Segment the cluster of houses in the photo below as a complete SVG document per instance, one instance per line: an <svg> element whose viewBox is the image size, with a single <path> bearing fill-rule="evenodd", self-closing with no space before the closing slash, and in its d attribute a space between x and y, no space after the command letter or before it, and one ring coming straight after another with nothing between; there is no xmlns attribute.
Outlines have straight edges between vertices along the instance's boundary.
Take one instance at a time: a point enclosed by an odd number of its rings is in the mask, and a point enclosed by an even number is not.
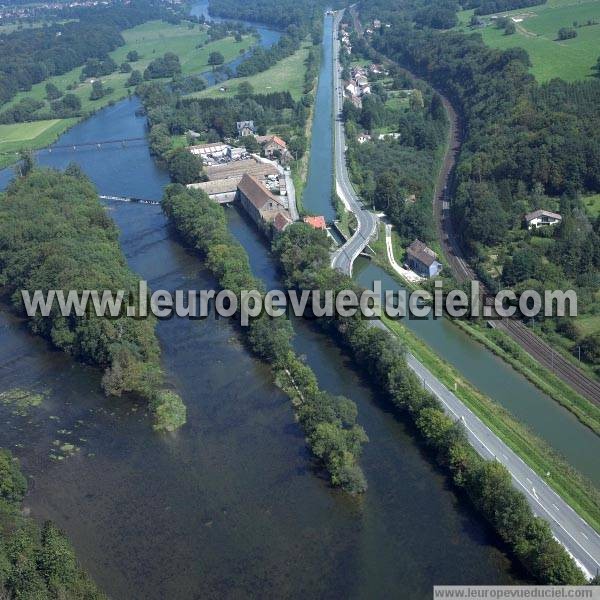
<svg viewBox="0 0 600 600"><path fill-rule="evenodd" d="M347 24L342 23L341 28L341 41L342 47L349 56L352 52L352 48L350 40L350 33L349 35Z"/></svg>
<svg viewBox="0 0 600 600"><path fill-rule="evenodd" d="M237 123L237 137L254 136L263 149L264 157L248 153L244 147L240 148L223 142L216 143L196 144L188 147L189 152L201 158L204 165L207 181L188 184L187 188L203 190L213 201L223 204L238 201L248 215L262 231L268 234L284 231L293 221L287 185L288 178L281 164L290 157L286 142L276 135L256 136L253 121L242 121ZM310 225L319 229L326 229L324 217L311 217Z"/></svg>
<svg viewBox="0 0 600 600"><path fill-rule="evenodd" d="M44 12L54 11L62 11L72 8L87 7L112 4L107 0L81 0L83 1L65 2L55 2L22 4L18 5L8 4L0 6L0 25L5 24L5 21L11 21L17 19L40 18Z"/></svg>
<svg viewBox="0 0 600 600"><path fill-rule="evenodd" d="M364 67L356 66L351 69L350 79L344 82L344 88L346 97L349 98L352 103L359 108L363 107L361 97L371 94L371 88L368 75L368 70ZM371 67L380 68L376 65L371 65Z"/></svg>

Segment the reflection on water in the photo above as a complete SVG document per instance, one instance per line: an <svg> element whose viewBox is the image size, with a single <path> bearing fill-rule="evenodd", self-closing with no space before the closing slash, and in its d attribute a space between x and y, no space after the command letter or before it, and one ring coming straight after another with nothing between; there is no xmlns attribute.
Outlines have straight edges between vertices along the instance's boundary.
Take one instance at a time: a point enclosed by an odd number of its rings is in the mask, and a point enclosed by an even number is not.
<svg viewBox="0 0 600 600"><path fill-rule="evenodd" d="M571 413L541 391L506 363L473 340L446 318L430 319L404 319L403 323L436 352L451 364L469 381L495 401L499 403L567 459L569 463L600 487L600 472L597 459L600 454L600 438L584 425ZM390 289L397 290L400 286L385 271L366 259L360 258L355 265L355 277L360 284L371 289L374 280L382 281L382 290Z"/></svg>
<svg viewBox="0 0 600 600"><path fill-rule="evenodd" d="M36 519L52 518L69 534L86 568L113 599L165 599L274 597L430 598L433 583L513 583L510 561L496 548L493 536L447 487L443 477L422 454L410 433L354 372L345 355L326 337L305 323L296 323L295 347L314 369L323 388L350 396L358 405L360 419L371 439L361 461L371 488L364 498L354 499L330 488L314 465L286 398L273 384L269 368L248 355L238 334L227 320L164 320L157 325L165 373L188 405L188 424L172 437L153 434L143 406L129 398L104 398L100 392L99 371L76 363L27 332L22 322L0 312L0 391L17 387L45 392L43 407L22 418L11 415L9 407L0 405L0 445L14 448L33 484L26 502ZM211 288L215 282L202 268L201 261L179 246L157 206L110 203L106 206L120 228L122 246L130 266L155 288ZM41 153L41 163L62 168L73 159L80 164L103 193L159 199L168 177L153 164L145 144L116 149ZM112 138L117 131L124 137L137 137L144 128L143 119L135 117L135 99L106 109L64 135L60 143ZM248 250L254 272L270 284L279 281L272 261L258 233L233 209L228 212L232 229ZM66 460L51 460L57 444L70 443L78 449Z"/></svg>

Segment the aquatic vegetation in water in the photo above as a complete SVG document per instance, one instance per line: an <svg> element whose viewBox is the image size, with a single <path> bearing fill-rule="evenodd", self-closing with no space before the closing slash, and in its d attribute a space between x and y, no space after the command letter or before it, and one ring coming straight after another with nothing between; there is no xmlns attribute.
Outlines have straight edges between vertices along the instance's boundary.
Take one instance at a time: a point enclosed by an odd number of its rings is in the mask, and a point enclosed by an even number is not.
<svg viewBox="0 0 600 600"><path fill-rule="evenodd" d="M26 416L29 414L32 408L40 407L45 397L45 393L38 393L17 388L15 388L0 393L0 404L11 407L13 415Z"/></svg>

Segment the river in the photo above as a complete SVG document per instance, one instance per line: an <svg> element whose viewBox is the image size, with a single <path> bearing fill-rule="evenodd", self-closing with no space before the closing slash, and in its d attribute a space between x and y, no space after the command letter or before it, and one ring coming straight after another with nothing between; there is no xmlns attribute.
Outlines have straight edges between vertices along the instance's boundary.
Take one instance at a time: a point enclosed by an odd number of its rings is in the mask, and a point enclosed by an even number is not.
<svg viewBox="0 0 600 600"><path fill-rule="evenodd" d="M363 498L355 499L331 488L313 463L287 399L273 383L268 367L248 354L234 328L225 320L186 321L178 318L159 322L157 331L163 352L163 369L188 406L188 424L172 437L153 434L145 409L128 398L107 399L99 392L99 371L76 363L27 332L24 324L3 310L0 314L0 391L17 387L45 393L43 405L26 416L12 416L8 407L0 405L3 424L0 445L13 448L32 484L25 503L37 520L52 518L70 536L83 563L103 589L114 599L260 597L430 598L433 583L513 583L520 578L488 529L447 486L447 481L417 445L413 434L358 376L347 356L309 323L295 322L295 346L317 373L321 387L350 397L358 404L359 420L370 437L361 462L371 488ZM121 230L121 243L130 266L154 288L207 288L215 285L199 259L178 244L158 206L108 202L107 208ZM134 143L122 148L59 150L39 154L40 164L62 168L71 161L78 162L103 194L158 199L169 177L153 163L145 143ZM60 145L110 138L114 131L130 139L144 133L144 119L134 115L138 104L134 98L106 108L63 135ZM238 211L228 208L231 229L248 251L254 272L269 285L278 285L277 270L262 238ZM57 442L72 444L80 449L65 460L51 460ZM313 144L327 144L328 132L315 129ZM317 104L317 112L327 109L327 94ZM328 202L325 183L318 196Z"/></svg>

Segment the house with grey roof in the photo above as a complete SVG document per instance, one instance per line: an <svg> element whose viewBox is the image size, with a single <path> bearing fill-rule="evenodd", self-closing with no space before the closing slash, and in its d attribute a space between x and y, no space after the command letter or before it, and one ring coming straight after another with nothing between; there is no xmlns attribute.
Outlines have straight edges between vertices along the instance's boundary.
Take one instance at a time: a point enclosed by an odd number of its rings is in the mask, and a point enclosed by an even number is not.
<svg viewBox="0 0 600 600"><path fill-rule="evenodd" d="M434 277L439 274L442 268L441 264L437 259L437 254L422 241L415 239L408 247L406 251L406 263L408 267L419 275L428 278Z"/></svg>

